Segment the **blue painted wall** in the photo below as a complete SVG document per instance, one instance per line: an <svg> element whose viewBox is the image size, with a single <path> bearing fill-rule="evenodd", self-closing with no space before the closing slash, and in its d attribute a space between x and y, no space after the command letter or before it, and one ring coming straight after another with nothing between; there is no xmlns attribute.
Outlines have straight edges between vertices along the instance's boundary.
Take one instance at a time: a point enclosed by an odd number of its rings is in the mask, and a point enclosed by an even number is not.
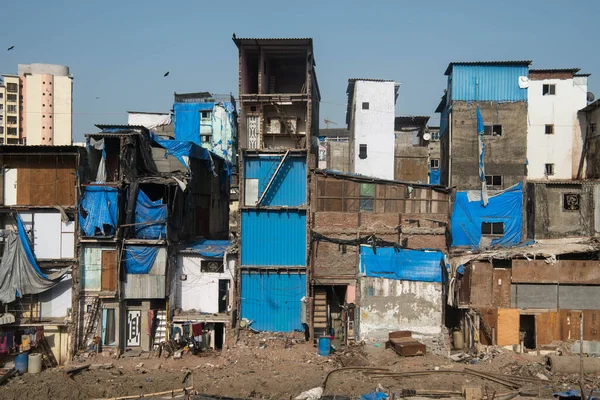
<svg viewBox="0 0 600 400"><path fill-rule="evenodd" d="M272 272L250 273L242 273L241 288L241 317L253 321L251 326L254 330L277 332L289 332L303 329L301 323L301 315L302 297L306 296L306 275L292 272Z"/></svg>
<svg viewBox="0 0 600 400"><path fill-rule="evenodd" d="M306 266L306 212L295 210L284 211L262 210L257 211L251 210L243 210L241 225L241 266Z"/></svg>
<svg viewBox="0 0 600 400"><path fill-rule="evenodd" d="M306 188L307 184L306 167L306 157L293 157L289 156L285 161L262 202L261 205L266 206L287 206L294 207L306 204ZM243 176L247 179L259 179L258 185L259 191L258 196L260 197L281 160L282 156L269 156L267 157L246 157L244 164L245 171Z"/></svg>
<svg viewBox="0 0 600 400"><path fill-rule="evenodd" d="M518 82L519 76L528 76L528 66L510 65L454 65L448 81L449 87L451 84L451 101L497 101L501 102L522 101L527 101L527 89L520 89Z"/></svg>

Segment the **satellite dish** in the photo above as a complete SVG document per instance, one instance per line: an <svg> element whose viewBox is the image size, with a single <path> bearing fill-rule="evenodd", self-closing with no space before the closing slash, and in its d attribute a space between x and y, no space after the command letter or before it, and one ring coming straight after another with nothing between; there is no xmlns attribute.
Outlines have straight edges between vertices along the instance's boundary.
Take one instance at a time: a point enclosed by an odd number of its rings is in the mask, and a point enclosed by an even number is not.
<svg viewBox="0 0 600 400"><path fill-rule="evenodd" d="M519 86L521 89L528 88L530 83L528 77L526 76L519 76L518 81Z"/></svg>
<svg viewBox="0 0 600 400"><path fill-rule="evenodd" d="M595 99L595 95L591 92L587 92L587 101L589 102L593 102Z"/></svg>
<svg viewBox="0 0 600 400"><path fill-rule="evenodd" d="M431 138L431 134L429 133L425 133L423 134L423 138L425 141L429 141Z"/></svg>

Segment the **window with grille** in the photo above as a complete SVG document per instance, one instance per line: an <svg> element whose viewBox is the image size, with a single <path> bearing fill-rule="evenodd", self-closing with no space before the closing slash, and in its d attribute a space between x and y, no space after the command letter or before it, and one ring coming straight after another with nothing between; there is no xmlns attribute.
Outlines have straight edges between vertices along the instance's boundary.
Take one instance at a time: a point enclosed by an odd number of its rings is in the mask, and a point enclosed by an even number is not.
<svg viewBox="0 0 600 400"><path fill-rule="evenodd" d="M580 195L575 193L566 193L564 194L563 195L563 211L579 211L580 209Z"/></svg>
<svg viewBox="0 0 600 400"><path fill-rule="evenodd" d="M375 185L368 183L360 183L360 211L373 211L374 207L375 189Z"/></svg>
<svg viewBox="0 0 600 400"><path fill-rule="evenodd" d="M223 273L224 271L224 265L222 260L214 259L207 259L205 260L201 260L201 262L200 266L201 272L212 273Z"/></svg>
<svg viewBox="0 0 600 400"><path fill-rule="evenodd" d="M556 85L554 84L544 84L543 87L542 93L544 96L549 95L555 95L556 93Z"/></svg>

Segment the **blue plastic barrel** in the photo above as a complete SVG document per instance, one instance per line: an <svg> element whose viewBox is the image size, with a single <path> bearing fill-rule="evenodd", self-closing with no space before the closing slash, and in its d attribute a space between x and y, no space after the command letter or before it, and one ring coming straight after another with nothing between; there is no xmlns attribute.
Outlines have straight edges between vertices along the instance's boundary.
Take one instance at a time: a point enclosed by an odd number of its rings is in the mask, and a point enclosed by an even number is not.
<svg viewBox="0 0 600 400"><path fill-rule="evenodd" d="M25 374L28 370L28 352L24 352L19 354L16 356L15 365L15 369L21 374Z"/></svg>
<svg viewBox="0 0 600 400"><path fill-rule="evenodd" d="M330 354L331 340L329 337L322 337L320 338L319 339L318 350L318 354L321 356L327 356Z"/></svg>

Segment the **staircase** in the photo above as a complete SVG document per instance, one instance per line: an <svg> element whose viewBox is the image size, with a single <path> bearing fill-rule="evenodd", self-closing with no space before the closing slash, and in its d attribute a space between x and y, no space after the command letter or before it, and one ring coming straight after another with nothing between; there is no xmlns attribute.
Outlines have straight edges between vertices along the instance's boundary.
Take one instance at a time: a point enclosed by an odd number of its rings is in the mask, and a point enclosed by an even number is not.
<svg viewBox="0 0 600 400"><path fill-rule="evenodd" d="M167 341L167 319L166 310L159 310L156 315L157 325L154 336L154 347L153 345L154 350L158 350L161 343Z"/></svg>
<svg viewBox="0 0 600 400"><path fill-rule="evenodd" d="M326 288L315 287L314 300L313 325L314 328L315 337L317 337L327 333L327 293Z"/></svg>
<svg viewBox="0 0 600 400"><path fill-rule="evenodd" d="M273 183L277 175L281 169L291 150L287 150L283 156L273 172L271 172L276 164L272 163L271 167L267 175L268 177L270 174L270 178L264 188L261 187L261 195L256 204L258 208L265 197L269 189Z"/></svg>

